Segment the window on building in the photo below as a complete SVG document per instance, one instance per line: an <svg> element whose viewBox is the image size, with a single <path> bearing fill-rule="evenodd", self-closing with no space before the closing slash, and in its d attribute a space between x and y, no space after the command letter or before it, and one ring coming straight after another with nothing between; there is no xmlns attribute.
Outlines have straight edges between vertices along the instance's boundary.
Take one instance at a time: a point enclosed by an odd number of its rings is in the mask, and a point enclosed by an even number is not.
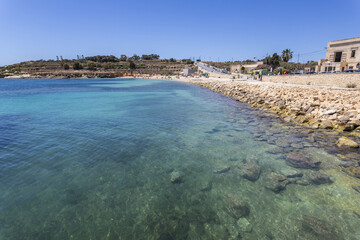
<svg viewBox="0 0 360 240"><path fill-rule="evenodd" d="M335 55L335 62L341 62L342 52L336 52Z"/></svg>
<svg viewBox="0 0 360 240"><path fill-rule="evenodd" d="M351 53L351 58L354 58L355 56L356 50L352 50Z"/></svg>

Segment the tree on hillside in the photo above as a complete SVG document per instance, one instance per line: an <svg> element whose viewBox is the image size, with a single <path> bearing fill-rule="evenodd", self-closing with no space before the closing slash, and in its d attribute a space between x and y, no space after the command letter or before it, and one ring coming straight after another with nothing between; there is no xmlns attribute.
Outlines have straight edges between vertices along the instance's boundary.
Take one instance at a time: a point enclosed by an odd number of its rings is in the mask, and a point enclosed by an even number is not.
<svg viewBox="0 0 360 240"><path fill-rule="evenodd" d="M121 55L119 60L122 61L127 61L128 58L127 57L125 54L123 54Z"/></svg>
<svg viewBox="0 0 360 240"><path fill-rule="evenodd" d="M149 55L143 54L141 58L143 60L156 60L160 58L160 56L156 54L151 54Z"/></svg>
<svg viewBox="0 0 360 240"><path fill-rule="evenodd" d="M186 60L186 64L195 64L193 63L195 62L190 59L184 59Z"/></svg>
<svg viewBox="0 0 360 240"><path fill-rule="evenodd" d="M136 66L134 62L130 61L129 64L129 68L132 69L136 69Z"/></svg>
<svg viewBox="0 0 360 240"><path fill-rule="evenodd" d="M130 61L139 61L140 60L140 56L139 56L135 54L131 57L127 59Z"/></svg>
<svg viewBox="0 0 360 240"><path fill-rule="evenodd" d="M68 70L70 68L68 64L64 64L63 66L64 70Z"/></svg>
<svg viewBox="0 0 360 240"><path fill-rule="evenodd" d="M93 62L88 62L87 64L87 68L90 70L96 70L96 64Z"/></svg>
<svg viewBox="0 0 360 240"><path fill-rule="evenodd" d="M78 62L74 62L73 67L74 70L78 70L83 69L83 66Z"/></svg>
<svg viewBox="0 0 360 240"><path fill-rule="evenodd" d="M107 62L102 65L104 69L113 69L114 68L114 64L110 62Z"/></svg>
<svg viewBox="0 0 360 240"><path fill-rule="evenodd" d="M118 62L119 59L113 55L99 55L95 56L87 57L85 59L89 61L98 62Z"/></svg>
<svg viewBox="0 0 360 240"><path fill-rule="evenodd" d="M282 51L282 53L281 57L284 62L288 62L293 56L293 52L289 49L286 49Z"/></svg>
<svg viewBox="0 0 360 240"><path fill-rule="evenodd" d="M281 57L276 53L275 53L271 56L267 56L264 60L263 58L263 62L264 64L272 66L274 68L278 67L280 65Z"/></svg>

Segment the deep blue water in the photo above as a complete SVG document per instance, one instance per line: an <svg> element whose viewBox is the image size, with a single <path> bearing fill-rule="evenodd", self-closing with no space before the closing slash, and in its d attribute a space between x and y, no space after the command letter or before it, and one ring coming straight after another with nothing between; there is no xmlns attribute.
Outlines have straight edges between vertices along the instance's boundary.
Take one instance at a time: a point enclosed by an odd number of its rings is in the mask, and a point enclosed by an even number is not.
<svg viewBox="0 0 360 240"><path fill-rule="evenodd" d="M198 86L177 82L143 79L12 79L0 79L0 239L360 239L360 195L352 187L360 185L359 180L344 173L339 166L342 160L325 148L327 139L309 130L285 124L275 117ZM318 172L328 175L333 183L316 185L308 179L314 170L294 168L285 162L286 155L293 151L300 151L308 157L322 162ZM287 179L289 183L283 191L275 192L268 188L268 174L295 171L304 175L297 180ZM250 181L242 175L247 162L254 162L261 169L258 180ZM243 215L233 214L243 208L247 209ZM310 135L319 140L315 143L307 140Z"/></svg>

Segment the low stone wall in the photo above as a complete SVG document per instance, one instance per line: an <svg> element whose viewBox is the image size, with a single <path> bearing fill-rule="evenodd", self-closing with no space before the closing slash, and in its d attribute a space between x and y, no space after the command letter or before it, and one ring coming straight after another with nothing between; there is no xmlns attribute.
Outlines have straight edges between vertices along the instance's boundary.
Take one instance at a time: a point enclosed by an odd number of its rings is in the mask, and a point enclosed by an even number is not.
<svg viewBox="0 0 360 240"><path fill-rule="evenodd" d="M352 131L360 126L360 90L356 89L337 89L326 87L315 87L268 83L261 82L257 83L253 82L243 82L221 81L195 82L194 83L212 90L218 92L228 95L239 101L251 104L253 107L262 108L269 110L278 114L287 122L298 122L313 128L336 129L340 131ZM353 134L360 134L358 131Z"/></svg>
<svg viewBox="0 0 360 240"><path fill-rule="evenodd" d="M360 73L334 73L332 74L315 74L293 75L267 76L263 76L263 82L288 83L292 84L311 85L324 85L331 86L347 88L349 84L356 84L356 88L360 88Z"/></svg>

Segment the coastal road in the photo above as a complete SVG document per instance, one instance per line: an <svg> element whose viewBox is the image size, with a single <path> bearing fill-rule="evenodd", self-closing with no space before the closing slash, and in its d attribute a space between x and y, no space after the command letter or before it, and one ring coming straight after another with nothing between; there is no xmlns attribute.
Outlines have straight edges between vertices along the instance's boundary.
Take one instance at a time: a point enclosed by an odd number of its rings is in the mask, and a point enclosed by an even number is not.
<svg viewBox="0 0 360 240"><path fill-rule="evenodd" d="M211 66L211 65L200 62L195 62L196 67L197 66L201 69L207 72L212 73L224 75L230 75L230 74L226 69L222 69Z"/></svg>

